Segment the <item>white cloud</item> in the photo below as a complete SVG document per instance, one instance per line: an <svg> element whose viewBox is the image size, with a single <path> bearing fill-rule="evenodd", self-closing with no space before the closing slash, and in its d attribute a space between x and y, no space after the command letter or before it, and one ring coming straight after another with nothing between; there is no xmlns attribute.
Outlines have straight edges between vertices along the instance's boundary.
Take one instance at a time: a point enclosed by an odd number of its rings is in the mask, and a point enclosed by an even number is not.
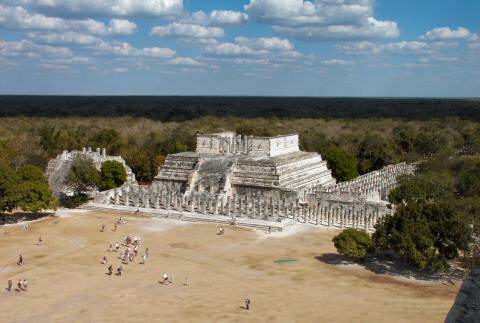
<svg viewBox="0 0 480 323"><path fill-rule="evenodd" d="M136 24L124 19L111 19L108 26L101 22L91 19L78 19L68 20L56 17L50 17L40 14L32 13L21 7L8 7L0 5L0 26L10 29L24 31L63 31L89 33L89 34L105 36L110 35L125 35L132 34L137 28Z"/></svg>
<svg viewBox="0 0 480 323"><path fill-rule="evenodd" d="M169 64L174 65L180 65L199 66L204 65L204 63L202 63L192 58L188 57L178 57L169 61Z"/></svg>
<svg viewBox="0 0 480 323"><path fill-rule="evenodd" d="M329 60L325 60L321 61L322 66L323 65L327 65L331 66L334 65L345 66L354 65L354 62L349 60L335 59L331 59Z"/></svg>
<svg viewBox="0 0 480 323"><path fill-rule="evenodd" d="M269 38L256 38L236 37L235 42L240 45L245 46L256 49L275 49L284 51L285 50L289 51L294 49L293 44L287 39L283 39L275 37Z"/></svg>
<svg viewBox="0 0 480 323"><path fill-rule="evenodd" d="M451 29L448 27L438 27L440 28L435 28L425 33L424 35L420 36L420 39L425 40L445 41L446 40L475 40L479 37L467 29L462 27L460 27L455 30Z"/></svg>
<svg viewBox="0 0 480 323"><path fill-rule="evenodd" d="M89 45L101 42L100 38L91 35L75 32L68 31L70 32L58 33L32 33L28 34L29 38L46 43L53 44L64 44L85 45Z"/></svg>
<svg viewBox="0 0 480 323"><path fill-rule="evenodd" d="M149 34L161 37L168 37L191 38L218 38L224 36L224 32L222 28L218 27L210 27L193 24L179 23L172 23L165 26L159 26L152 28L151 33Z"/></svg>
<svg viewBox="0 0 480 323"><path fill-rule="evenodd" d="M176 54L174 50L167 48L152 47L138 48L132 46L126 42L118 42L108 43L103 41L97 45L91 48L100 52L107 53L117 56L136 57L162 58L171 58Z"/></svg>
<svg viewBox="0 0 480 323"><path fill-rule="evenodd" d="M244 13L235 11L227 10L215 10L208 14L203 11L198 11L192 14L190 19L186 20L187 22L190 20L195 24L212 25L233 25L245 23L248 19L248 15Z"/></svg>
<svg viewBox="0 0 480 323"><path fill-rule="evenodd" d="M116 73L125 73L129 71L127 68L123 67L115 67L117 68L113 68L112 71Z"/></svg>
<svg viewBox="0 0 480 323"><path fill-rule="evenodd" d="M12 57L33 58L48 57L65 58L73 56L73 52L68 48L64 47L58 47L47 45L40 45L36 44L31 41L27 40L15 41L8 41L0 40L0 57Z"/></svg>
<svg viewBox="0 0 480 323"><path fill-rule="evenodd" d="M112 19L110 22L108 30L109 30L109 33L117 35L129 35L134 33L138 26L134 23L124 19Z"/></svg>
<svg viewBox="0 0 480 323"><path fill-rule="evenodd" d="M390 38L399 36L399 30L395 21L379 21L373 17L374 9L374 0L318 0L314 1L292 0L251 0L245 7L250 19L271 24L276 32L297 38L310 39L341 38Z"/></svg>
<svg viewBox="0 0 480 323"><path fill-rule="evenodd" d="M351 42L338 45L337 44L337 48L341 51L348 54L371 54L394 53L426 53L430 52L430 47L427 43L423 42L413 41L408 41L385 43L377 43L365 41L360 42Z"/></svg>
<svg viewBox="0 0 480 323"><path fill-rule="evenodd" d="M363 25L342 25L320 26L303 26L299 27L283 26L273 26L273 30L284 35L301 39L343 39L366 38L393 38L399 36L399 31L396 22L388 21L379 21L372 17L368 17Z"/></svg>
<svg viewBox="0 0 480 323"><path fill-rule="evenodd" d="M416 68L424 68L431 67L431 65L423 63L404 63L403 66L409 68L415 69Z"/></svg>
<svg viewBox="0 0 480 323"><path fill-rule="evenodd" d="M76 15L77 16L93 16L100 17L117 16L121 17L134 16L151 16L162 17L175 16L181 13L183 9L183 0L6 0L6 3L12 5L20 5L27 8L31 8L46 13L52 13L59 16L63 15L68 16Z"/></svg>

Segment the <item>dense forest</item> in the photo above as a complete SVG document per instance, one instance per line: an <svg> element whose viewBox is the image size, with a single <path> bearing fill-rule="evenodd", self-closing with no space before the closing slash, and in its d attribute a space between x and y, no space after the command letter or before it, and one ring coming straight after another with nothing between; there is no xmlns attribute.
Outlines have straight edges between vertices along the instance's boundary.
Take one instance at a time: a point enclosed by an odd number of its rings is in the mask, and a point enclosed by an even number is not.
<svg viewBox="0 0 480 323"><path fill-rule="evenodd" d="M80 149L84 147L106 147L109 155L122 155L135 173L139 182L150 183L168 154L195 149L195 134L228 130L234 130L241 134L267 136L299 132L301 149L320 153L338 180L344 181L387 165L403 161L421 163L416 177L402 179L400 186L390 196L390 201L398 206L395 216L384 222L368 245L383 249L393 250L415 266L439 270L448 269L448 261L461 255L472 254L475 241L473 233L480 234L480 100L454 99L377 99L329 98L285 98L169 97L38 97L2 96L0 100L0 164L3 174L11 174L10 179L0 177L0 211L8 211L21 206L25 196L39 196L45 193L45 181L37 174L46 168L48 160L65 150ZM35 211L56 204L45 194L31 209ZM352 237L348 236L336 243L342 246L345 240L350 250ZM5 190L5 187L17 187L27 180L23 190ZM352 236L363 243L370 238L360 237Z"/></svg>
<svg viewBox="0 0 480 323"><path fill-rule="evenodd" d="M405 120L428 120L432 118L456 117L466 120L480 121L480 99L445 99L423 98L325 98L303 97L256 97L166 96L127 96L123 97L93 96L0 96L0 117L14 117L18 116L39 117L120 117L124 116L143 117L163 121L180 121L189 120L204 116L255 118L259 117L296 118L324 118L331 119L348 118L401 118Z"/></svg>

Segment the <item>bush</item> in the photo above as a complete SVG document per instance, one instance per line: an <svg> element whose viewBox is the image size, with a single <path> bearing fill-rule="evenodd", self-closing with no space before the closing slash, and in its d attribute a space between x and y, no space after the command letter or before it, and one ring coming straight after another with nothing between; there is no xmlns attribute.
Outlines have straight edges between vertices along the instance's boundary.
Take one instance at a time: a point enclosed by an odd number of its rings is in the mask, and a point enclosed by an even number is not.
<svg viewBox="0 0 480 323"><path fill-rule="evenodd" d="M107 190L115 188L120 186L127 181L127 174L124 166L120 162L114 161L107 161L102 164L101 169L101 175L100 186L99 184L101 190Z"/></svg>
<svg viewBox="0 0 480 323"><path fill-rule="evenodd" d="M358 162L354 155L343 149L339 148L335 148L327 152L326 157L329 167L332 171L334 177L341 182L350 180L358 176L358 172L357 167Z"/></svg>
<svg viewBox="0 0 480 323"><path fill-rule="evenodd" d="M77 156L74 160L71 168L68 174L66 179L66 183L76 194L95 189L98 185L100 181L100 174L95 167L93 160L90 158L82 156Z"/></svg>
<svg viewBox="0 0 480 323"><path fill-rule="evenodd" d="M339 234L335 236L332 240L339 254L354 258L360 259L364 258L367 253L373 248L373 243L371 238L369 234L363 231L358 230L350 228L344 230Z"/></svg>

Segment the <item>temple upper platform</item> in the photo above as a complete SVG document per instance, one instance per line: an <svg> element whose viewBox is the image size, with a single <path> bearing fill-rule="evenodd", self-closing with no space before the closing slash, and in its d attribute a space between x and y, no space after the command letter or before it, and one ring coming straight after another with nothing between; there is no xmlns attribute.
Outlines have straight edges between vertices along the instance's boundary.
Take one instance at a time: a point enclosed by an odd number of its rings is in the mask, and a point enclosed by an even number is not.
<svg viewBox="0 0 480 323"><path fill-rule="evenodd" d="M299 139L298 134L268 137L240 136L231 131L211 134L198 134L196 151L168 155L164 164L159 169L155 184L160 187L176 190L185 195L216 195L225 196L240 195L285 198L283 197L303 194L313 187L333 185L335 181L320 154L313 152L304 152L299 149Z"/></svg>

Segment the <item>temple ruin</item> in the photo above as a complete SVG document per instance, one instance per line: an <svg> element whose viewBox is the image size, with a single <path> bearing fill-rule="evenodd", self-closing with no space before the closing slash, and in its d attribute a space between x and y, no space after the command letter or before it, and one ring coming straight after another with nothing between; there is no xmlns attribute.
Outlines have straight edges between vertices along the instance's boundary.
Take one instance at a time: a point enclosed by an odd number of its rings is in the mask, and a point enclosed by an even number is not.
<svg viewBox="0 0 480 323"><path fill-rule="evenodd" d="M280 229L287 224L298 223L329 226L361 228L365 230L373 230L375 224L392 211L387 199L389 191L397 185L397 176L414 173L415 164L399 163L358 177L350 181L337 183L320 154L313 152L304 152L299 149L299 139L297 134L269 137L240 136L231 131L212 134L198 134L196 151L168 155L151 186L139 185L129 170L129 181L121 187L107 191L97 193L89 208L108 209L131 212L139 211L150 215L191 221L232 222L258 227ZM49 169L77 153L65 153L49 164ZM94 158L105 158L106 154L93 154ZM51 183L55 181L55 176L51 177Z"/></svg>

